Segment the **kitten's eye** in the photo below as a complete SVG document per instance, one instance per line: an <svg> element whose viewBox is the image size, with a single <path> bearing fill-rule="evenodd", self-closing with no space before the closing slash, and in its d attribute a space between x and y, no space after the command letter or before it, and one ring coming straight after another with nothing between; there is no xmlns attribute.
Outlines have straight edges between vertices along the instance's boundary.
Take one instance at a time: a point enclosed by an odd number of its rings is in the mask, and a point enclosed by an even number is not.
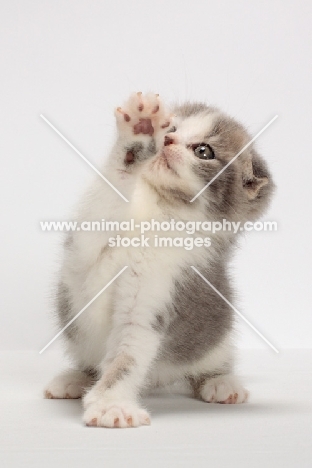
<svg viewBox="0 0 312 468"><path fill-rule="evenodd" d="M203 143L198 145L193 145L193 148L192 146L195 156L196 156L201 159L209 160L210 159L215 159L215 155L213 150L209 144Z"/></svg>

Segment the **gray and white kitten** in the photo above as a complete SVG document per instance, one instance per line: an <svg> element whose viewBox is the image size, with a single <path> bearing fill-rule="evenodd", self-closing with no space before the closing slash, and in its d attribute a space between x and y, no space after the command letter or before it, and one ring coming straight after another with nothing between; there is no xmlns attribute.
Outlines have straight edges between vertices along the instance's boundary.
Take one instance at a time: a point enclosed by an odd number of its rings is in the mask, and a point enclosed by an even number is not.
<svg viewBox="0 0 312 468"><path fill-rule="evenodd" d="M107 242L112 232L92 232L76 231L67 238L58 292L58 312L60 327L64 327L124 266L129 266L64 332L67 350L76 367L55 378L44 391L47 398L83 398L84 412L83 419L86 425L110 427L135 427L151 423L149 415L140 405L140 396L144 390L183 380L191 387L195 396L207 402L240 403L246 401L248 393L233 373L233 357L232 332L234 319L232 309L190 266L195 266L229 302L234 300L227 274L227 263L236 238L232 231L210 233L211 246L191 249L162 247L110 247ZM157 95L136 93L116 113L118 135L102 174L128 199L128 204L100 178L96 179L81 201L75 215L77 222L107 220L122 221L135 219L136 223L149 220L216 221L224 219L243 222L256 220L268 205L273 185L267 166L251 145L195 200L189 201L252 139L243 126L217 109L198 103L190 103L168 110ZM198 230L193 237L206 237L208 233ZM140 236L137 232L119 232L124 236ZM165 236L190 235L171 232Z"/></svg>

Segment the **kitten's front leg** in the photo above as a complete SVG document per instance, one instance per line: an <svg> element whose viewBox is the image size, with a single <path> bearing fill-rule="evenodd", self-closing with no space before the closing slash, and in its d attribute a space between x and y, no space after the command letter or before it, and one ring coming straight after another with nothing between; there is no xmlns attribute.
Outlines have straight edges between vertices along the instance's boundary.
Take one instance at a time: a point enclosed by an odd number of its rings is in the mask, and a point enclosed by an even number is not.
<svg viewBox="0 0 312 468"><path fill-rule="evenodd" d="M138 396L144 384L149 369L156 356L159 347L161 336L154 329L145 323L131 323L113 328L108 344L109 352L103 363L104 372L102 377L84 397L84 422L89 426L115 427L124 428L150 424L150 417L146 410L140 407L138 403Z"/></svg>

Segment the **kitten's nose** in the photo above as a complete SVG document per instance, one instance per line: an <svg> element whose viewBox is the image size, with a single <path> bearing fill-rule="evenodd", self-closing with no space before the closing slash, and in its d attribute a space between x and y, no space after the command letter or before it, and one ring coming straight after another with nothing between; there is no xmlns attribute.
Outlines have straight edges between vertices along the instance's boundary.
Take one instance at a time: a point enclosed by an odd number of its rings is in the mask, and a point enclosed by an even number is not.
<svg viewBox="0 0 312 468"><path fill-rule="evenodd" d="M164 146L168 146L174 143L174 139L171 137L167 135L164 138Z"/></svg>

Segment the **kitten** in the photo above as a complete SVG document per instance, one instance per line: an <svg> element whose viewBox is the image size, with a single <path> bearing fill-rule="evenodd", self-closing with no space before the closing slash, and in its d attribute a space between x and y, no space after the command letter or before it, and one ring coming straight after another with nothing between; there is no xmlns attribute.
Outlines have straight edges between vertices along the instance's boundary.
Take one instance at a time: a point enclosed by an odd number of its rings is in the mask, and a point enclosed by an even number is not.
<svg viewBox="0 0 312 468"><path fill-rule="evenodd" d="M140 405L139 398L143 390L183 380L187 382L196 397L208 402L239 403L246 401L248 393L233 373L233 355L232 332L234 319L232 309L190 266L196 267L228 301L233 302L233 293L227 275L227 265L236 237L231 230L209 234L211 246L194 247L188 250L182 247L109 247L110 232L85 232L81 230L70 234L65 243L63 263L58 292L58 316L61 329L125 266L129 266L64 332L66 347L76 367L55 378L44 391L47 398L83 398L84 412L83 419L86 425L110 427L134 427L151 423L149 415ZM274 186L266 165L251 145L192 202L193 197L252 139L243 126L217 109L198 103L190 103L168 110L157 95L136 93L116 113L118 136L102 174L130 201L126 203L112 188L98 177L81 200L75 215L76 221L124 221L135 219L136 223L153 219L160 221L219 221L225 218L229 221L253 221L263 213L268 204ZM208 234L199 228L193 236L205 238ZM180 232L165 232L165 236L188 236ZM135 232L118 232L125 237L138 236Z"/></svg>

